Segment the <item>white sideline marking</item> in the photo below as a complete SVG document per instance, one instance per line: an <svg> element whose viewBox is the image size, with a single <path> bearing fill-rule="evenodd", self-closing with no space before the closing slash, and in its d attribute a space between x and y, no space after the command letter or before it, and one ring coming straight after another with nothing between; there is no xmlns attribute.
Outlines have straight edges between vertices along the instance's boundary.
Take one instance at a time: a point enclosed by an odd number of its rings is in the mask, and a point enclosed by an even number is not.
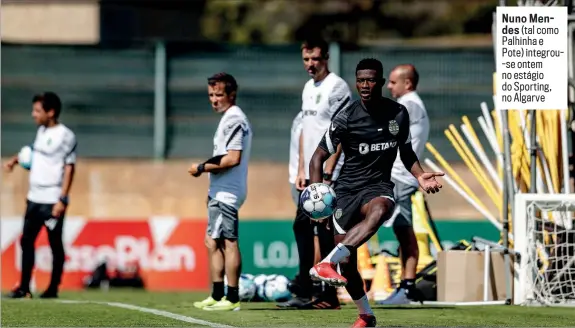
<svg viewBox="0 0 575 328"><path fill-rule="evenodd" d="M221 324L219 324L203 320L166 311L143 307L125 303L113 302L84 301L76 300L58 300L57 302L63 303L74 304L95 304L104 305L137 311L165 317L184 322L206 326L216 328L235 328L237 327Z"/></svg>

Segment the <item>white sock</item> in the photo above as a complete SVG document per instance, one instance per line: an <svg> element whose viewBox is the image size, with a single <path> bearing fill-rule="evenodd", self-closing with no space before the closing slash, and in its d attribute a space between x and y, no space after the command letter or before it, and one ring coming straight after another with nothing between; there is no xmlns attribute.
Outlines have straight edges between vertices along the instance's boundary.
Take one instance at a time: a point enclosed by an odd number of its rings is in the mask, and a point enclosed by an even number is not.
<svg viewBox="0 0 575 328"><path fill-rule="evenodd" d="M358 309L360 314L374 315L369 303L367 296L368 295L364 295L363 297L358 300L354 300L354 302L356 305Z"/></svg>
<svg viewBox="0 0 575 328"><path fill-rule="evenodd" d="M350 251L343 244L339 243L330 253L326 258L321 261L325 262L337 264L339 263L350 255Z"/></svg>

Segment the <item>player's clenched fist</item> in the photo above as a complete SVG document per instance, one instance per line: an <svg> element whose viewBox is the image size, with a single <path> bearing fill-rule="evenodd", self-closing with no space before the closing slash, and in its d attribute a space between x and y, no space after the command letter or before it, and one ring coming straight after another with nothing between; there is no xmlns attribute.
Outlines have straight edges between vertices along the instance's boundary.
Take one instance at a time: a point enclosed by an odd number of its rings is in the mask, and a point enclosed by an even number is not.
<svg viewBox="0 0 575 328"><path fill-rule="evenodd" d="M444 172L428 172L421 174L418 179L418 181L422 189L428 193L434 193L439 192L439 189L443 187L442 186L435 178L437 176L444 176Z"/></svg>
<svg viewBox="0 0 575 328"><path fill-rule="evenodd" d="M3 165L4 170L8 172L12 172L13 169L15 165L15 162L11 160L6 162Z"/></svg>
<svg viewBox="0 0 575 328"><path fill-rule="evenodd" d="M199 177L201 174L201 173L198 169L199 164L192 164L190 168L188 169L188 173L193 176L195 177Z"/></svg>

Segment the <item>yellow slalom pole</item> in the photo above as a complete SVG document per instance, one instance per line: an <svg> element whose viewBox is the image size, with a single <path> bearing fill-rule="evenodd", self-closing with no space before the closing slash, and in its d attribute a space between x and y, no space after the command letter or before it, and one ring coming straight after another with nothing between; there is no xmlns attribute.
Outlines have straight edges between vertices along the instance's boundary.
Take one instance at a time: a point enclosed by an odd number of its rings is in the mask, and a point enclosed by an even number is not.
<svg viewBox="0 0 575 328"><path fill-rule="evenodd" d="M502 133L500 127L500 120L498 115L496 111L495 110L491 112L491 113L494 123L495 130L496 134L497 141L499 145L499 149L503 149L503 142Z"/></svg>
<svg viewBox="0 0 575 328"><path fill-rule="evenodd" d="M494 186L491 180L486 178L488 177L487 173L483 170L483 166L480 165L476 158L471 151L458 131L452 123L449 128L456 141L458 141L461 148L471 163L475 168L479 175L475 177L482 180L482 182L480 181L490 196L494 197L502 198L501 194ZM500 206L497 207L500 208Z"/></svg>
<svg viewBox="0 0 575 328"><path fill-rule="evenodd" d="M486 207L476 195L463 180L453 169L451 166L442 156L435 148L430 142L426 143L426 147L435 157L442 167L444 167L448 174L469 196L471 198L475 201L477 205L487 212L489 212Z"/></svg>
<svg viewBox="0 0 575 328"><path fill-rule="evenodd" d="M467 116L463 116L462 118L463 124L466 128L474 142L478 147L479 148L478 153L486 154L484 155L487 156L484 148L480 141L476 132ZM501 191L502 182L501 179L497 180L497 178L499 178L497 174L490 174L489 177L491 178L492 182L496 183L496 190ZM483 163L484 165L488 165L492 163ZM490 172L489 168L485 168Z"/></svg>
<svg viewBox="0 0 575 328"><path fill-rule="evenodd" d="M549 170L551 181L550 185L552 189L551 192L555 192L555 181L556 181L555 177L556 171L555 162L553 158L552 148L553 146L552 139L550 135L551 133L548 119L548 115L542 111L541 116L541 133L539 137L542 140L544 140L542 147L544 153L546 158L549 165Z"/></svg>
<svg viewBox="0 0 575 328"><path fill-rule="evenodd" d="M520 163L521 165L521 171L524 183L527 187L527 190L529 190L531 182L530 173L531 158L529 155L528 147L527 143L525 139L525 134L520 127L522 126L521 119L520 115L525 115L520 111L516 111L516 131L517 137L521 145L521 149L522 159ZM528 121L526 116L524 120L526 130L527 132L527 127Z"/></svg>
<svg viewBox="0 0 575 328"><path fill-rule="evenodd" d="M430 224L431 218L427 215L427 211L425 209L425 199L422 193L418 192L412 196L412 202L416 207L419 214L422 219L422 222L428 232L428 234L438 252L443 250L443 248Z"/></svg>
<svg viewBox="0 0 575 328"><path fill-rule="evenodd" d="M527 148L531 146L527 144L526 135L529 135L530 127L530 123L529 116L527 111L520 111L518 114L518 126L521 126L521 116L523 116L523 119L525 131L519 130L518 133L518 137L522 142L523 145L522 150L523 158L521 163L522 167L521 171L524 178L524 182L528 189L523 192L527 192L530 188L531 182L531 176L530 167L535 164L531 163L531 157Z"/></svg>
<svg viewBox="0 0 575 328"><path fill-rule="evenodd" d="M526 135L530 135L530 129L531 131L529 115L527 111L522 112L518 115L522 115L523 117L522 121L524 122L525 126L525 132L524 134L523 132L521 137L524 142L524 148L523 150L526 155L526 160L530 167L531 163L531 157L528 148L531 146L527 144Z"/></svg>
<svg viewBox="0 0 575 328"><path fill-rule="evenodd" d="M562 143L564 142L561 137L561 129L560 125L562 124L561 119L561 110L555 110L554 121L554 128L555 132L554 135L555 139L557 167L558 171L557 192L560 193L563 185L563 174L562 147Z"/></svg>
<svg viewBox="0 0 575 328"><path fill-rule="evenodd" d="M555 137L556 143L555 141L556 147L556 154L558 170L558 193L562 189L563 181L563 167L562 154L563 150L562 145L564 141L561 136L561 132L562 116L560 110L555 110L554 121Z"/></svg>
<svg viewBox="0 0 575 328"><path fill-rule="evenodd" d="M502 153L503 153L503 140L502 133L500 127L500 122L498 113L496 108L489 113L491 114L495 132L496 137L496 141ZM495 104L495 97L497 93L497 72L493 72L492 77L492 86L493 90L492 91L494 102ZM504 168L498 160L498 174L501 181L504 181Z"/></svg>
<svg viewBox="0 0 575 328"><path fill-rule="evenodd" d="M516 179L523 182L529 190L530 180L529 162L530 158L528 155L523 131L521 129L521 123L518 116L520 113L515 110L509 112L509 122L510 132L513 140L511 145L512 151L512 161L513 173Z"/></svg>
<svg viewBox="0 0 575 328"><path fill-rule="evenodd" d="M530 175L528 167L524 162L524 157L519 153L512 153L512 165L513 175L517 182L521 182L529 189L530 184L529 175Z"/></svg>
<svg viewBox="0 0 575 328"><path fill-rule="evenodd" d="M547 159L546 150L546 138L541 137L544 135L543 124L541 121L542 117L541 115L541 111L538 111L536 121L536 134L539 143L540 149L537 153L538 165L540 166L542 179L547 189L550 193L553 191L551 172L549 167L549 163Z"/></svg>
<svg viewBox="0 0 575 328"><path fill-rule="evenodd" d="M538 137L542 155L544 157L545 161L548 165L549 171L549 178L551 181L549 181L549 185L553 188L552 183L552 171L551 164L549 160L548 151L547 139L543 119L544 119L542 111L536 111L536 133Z"/></svg>
<svg viewBox="0 0 575 328"><path fill-rule="evenodd" d="M538 132L539 137L545 157L549 166L550 175L551 179L551 184L554 192L557 193L559 192L558 184L559 182L558 174L557 159L555 155L555 151L554 147L557 147L553 140L553 128L550 121L548 114L542 112L549 112L547 111L537 111L541 113L537 123L540 122Z"/></svg>
<svg viewBox="0 0 575 328"><path fill-rule="evenodd" d="M559 193L560 189L560 181L559 156L559 148L560 146L558 138L559 131L557 121L557 110L552 110L554 111L549 111L547 120L548 122L548 132L547 134L549 142L551 159L555 162L552 164L554 169L553 180L553 186L556 193Z"/></svg>
<svg viewBox="0 0 575 328"><path fill-rule="evenodd" d="M544 167L540 153L538 151L537 157L536 155L538 169L539 169L541 179L543 186L546 186L548 182L545 173L545 167Z"/></svg>
<svg viewBox="0 0 575 328"><path fill-rule="evenodd" d="M499 116L495 110L494 109L491 113L492 119L494 123L495 134L496 136L496 141L499 147L499 149L503 149L503 140L501 131L500 126L500 121ZM504 176L504 169L501 163L502 162L498 162L498 171L499 177L503 182Z"/></svg>
<svg viewBox="0 0 575 328"><path fill-rule="evenodd" d="M467 116L463 116L462 119L462 120L464 124L468 129L471 135L475 142L478 146L482 152L486 153L470 121Z"/></svg>
<svg viewBox="0 0 575 328"><path fill-rule="evenodd" d="M530 157L526 155L528 155L526 144L523 131L521 127L521 123L519 118L517 115L517 111L512 111L509 116L510 127L510 131L512 135L513 142L517 144L517 149L525 159L527 161L526 164L529 164Z"/></svg>
<svg viewBox="0 0 575 328"><path fill-rule="evenodd" d="M481 176L477 171L467 156L453 136L450 131L446 129L445 133L447 137L454 147L460 156L482 186L484 188L488 195L495 204L501 212L501 203L497 200L496 196L491 193L485 183Z"/></svg>

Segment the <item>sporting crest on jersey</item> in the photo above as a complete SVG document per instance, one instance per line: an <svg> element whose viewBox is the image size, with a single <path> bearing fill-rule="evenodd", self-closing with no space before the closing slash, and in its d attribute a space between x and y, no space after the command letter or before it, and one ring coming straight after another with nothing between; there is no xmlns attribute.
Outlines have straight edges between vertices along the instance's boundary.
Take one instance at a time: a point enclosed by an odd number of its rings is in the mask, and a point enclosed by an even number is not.
<svg viewBox="0 0 575 328"><path fill-rule="evenodd" d="M342 214L342 210L343 209L339 208L335 211L334 215L335 219L340 219L343 213Z"/></svg>
<svg viewBox="0 0 575 328"><path fill-rule="evenodd" d="M318 104L320 102L321 98L321 93L319 93L318 95L317 93L316 100L316 104Z"/></svg>
<svg viewBox="0 0 575 328"><path fill-rule="evenodd" d="M392 120L390 121L389 122L389 132L393 135L397 135L399 131L399 126L397 122L398 121Z"/></svg>

